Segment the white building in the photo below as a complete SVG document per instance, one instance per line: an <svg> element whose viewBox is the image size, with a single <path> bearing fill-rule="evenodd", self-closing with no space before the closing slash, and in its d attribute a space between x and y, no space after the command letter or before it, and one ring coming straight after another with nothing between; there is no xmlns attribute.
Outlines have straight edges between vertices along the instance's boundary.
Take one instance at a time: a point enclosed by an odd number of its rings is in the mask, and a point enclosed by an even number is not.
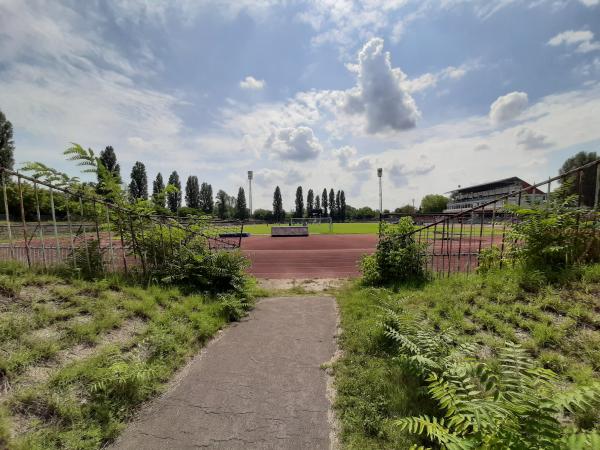
<svg viewBox="0 0 600 450"><path fill-rule="evenodd" d="M532 186L518 177L512 177L504 179L468 187L459 188L450 192L451 196L447 209L444 212L454 213L463 211L483 205L496 199L508 195L509 197L498 202L485 206L483 210L501 209L504 205L509 204L515 205L519 203L519 198L518 191ZM520 195L520 206L530 206L544 202L546 199L546 194L537 188L533 188Z"/></svg>

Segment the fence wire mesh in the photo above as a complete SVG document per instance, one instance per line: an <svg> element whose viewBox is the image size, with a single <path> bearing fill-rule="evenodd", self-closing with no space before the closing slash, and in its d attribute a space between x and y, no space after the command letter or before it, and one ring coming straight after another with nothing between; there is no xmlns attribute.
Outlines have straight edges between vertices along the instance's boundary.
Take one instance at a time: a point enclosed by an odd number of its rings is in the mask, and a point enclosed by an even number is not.
<svg viewBox="0 0 600 450"><path fill-rule="evenodd" d="M457 272L471 273L479 266L483 251L494 251L500 265L504 264L514 256L514 250L521 244L514 239L512 229L522 219L517 210L527 208L550 208L557 196L553 189L558 186L563 189L570 187L574 195L572 207L580 212L578 218L588 234L592 229L595 236L587 236L590 240L590 244L597 243L600 235L600 197L600 159L592 162L539 183L527 186L505 193L481 191L479 196L475 192L468 200L471 204L480 201L476 206L464 208L456 212L421 214L405 214L387 213L380 216L380 231L382 223L394 223L404 216L411 216L416 226L415 230L402 237L411 237L417 242L424 245L426 252L426 267L428 271L441 276Z"/></svg>
<svg viewBox="0 0 600 450"><path fill-rule="evenodd" d="M243 230L243 222L215 220L212 216L198 217L181 217L144 214L123 208L98 195L77 191L0 167L0 176L2 192L2 210L0 228L0 261L17 261L28 265L46 268L58 265L68 265L79 270L92 270L105 272L139 270L145 272L176 256L176 247L185 246L194 240L202 242L209 251L236 249L240 247Z"/></svg>

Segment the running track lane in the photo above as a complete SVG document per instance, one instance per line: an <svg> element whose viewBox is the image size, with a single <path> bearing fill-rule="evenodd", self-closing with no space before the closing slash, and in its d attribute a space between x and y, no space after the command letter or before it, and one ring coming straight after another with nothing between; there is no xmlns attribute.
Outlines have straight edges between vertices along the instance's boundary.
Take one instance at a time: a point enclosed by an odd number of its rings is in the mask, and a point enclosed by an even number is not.
<svg viewBox="0 0 600 450"><path fill-rule="evenodd" d="M377 235L312 235L307 237L287 237L253 236L243 239L241 248L243 252L251 261L250 273L259 278L335 278L356 277L361 274L358 265L362 255L374 252L378 239Z"/></svg>

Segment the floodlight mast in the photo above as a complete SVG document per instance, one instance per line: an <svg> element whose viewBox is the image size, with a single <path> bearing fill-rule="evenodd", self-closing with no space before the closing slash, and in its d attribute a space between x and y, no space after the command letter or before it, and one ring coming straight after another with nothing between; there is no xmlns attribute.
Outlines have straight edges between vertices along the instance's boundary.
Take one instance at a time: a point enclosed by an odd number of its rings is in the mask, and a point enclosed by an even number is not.
<svg viewBox="0 0 600 450"><path fill-rule="evenodd" d="M250 217L252 217L252 211L253 213L252 206L252 189L253 171L251 170L249 171L248 172L249 192L249 205Z"/></svg>
<svg viewBox="0 0 600 450"><path fill-rule="evenodd" d="M382 203L382 176L383 170L382 168L378 168L377 171L377 175L379 179L379 208L380 216L383 212Z"/></svg>

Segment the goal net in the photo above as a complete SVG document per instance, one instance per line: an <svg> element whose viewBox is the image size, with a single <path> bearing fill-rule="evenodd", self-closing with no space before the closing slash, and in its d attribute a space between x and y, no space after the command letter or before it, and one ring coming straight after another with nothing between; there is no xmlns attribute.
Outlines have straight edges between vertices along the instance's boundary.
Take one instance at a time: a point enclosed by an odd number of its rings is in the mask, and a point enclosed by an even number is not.
<svg viewBox="0 0 600 450"><path fill-rule="evenodd" d="M328 217L317 217L315 218L291 218L289 224L290 226L297 225L307 226L317 224L327 224L329 232L333 232L333 226L332 219Z"/></svg>

